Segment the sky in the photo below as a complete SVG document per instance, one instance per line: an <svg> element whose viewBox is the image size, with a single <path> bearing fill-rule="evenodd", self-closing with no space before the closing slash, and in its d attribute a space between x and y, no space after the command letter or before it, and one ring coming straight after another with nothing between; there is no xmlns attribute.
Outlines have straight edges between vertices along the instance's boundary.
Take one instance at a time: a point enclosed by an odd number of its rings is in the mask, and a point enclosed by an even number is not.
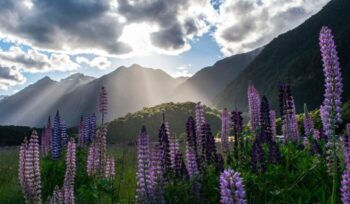
<svg viewBox="0 0 350 204"><path fill-rule="evenodd" d="M99 77L110 72L123 65L139 64L145 67L161 69L174 77L191 76L203 67L210 66L222 58L236 54L247 52L265 45L277 36L297 26L321 9L329 0L17 0L0 0L0 95L10 95L15 93L45 76L58 80L78 72L95 77Z"/></svg>

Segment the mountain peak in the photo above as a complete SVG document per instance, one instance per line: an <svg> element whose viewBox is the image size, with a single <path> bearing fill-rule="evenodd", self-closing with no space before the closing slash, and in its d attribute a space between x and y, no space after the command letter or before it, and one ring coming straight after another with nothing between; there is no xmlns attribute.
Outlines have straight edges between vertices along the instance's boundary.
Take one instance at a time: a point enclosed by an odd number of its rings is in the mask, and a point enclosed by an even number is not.
<svg viewBox="0 0 350 204"><path fill-rule="evenodd" d="M94 79L94 77L88 76L81 73L75 73L61 80L62 81L84 81Z"/></svg>

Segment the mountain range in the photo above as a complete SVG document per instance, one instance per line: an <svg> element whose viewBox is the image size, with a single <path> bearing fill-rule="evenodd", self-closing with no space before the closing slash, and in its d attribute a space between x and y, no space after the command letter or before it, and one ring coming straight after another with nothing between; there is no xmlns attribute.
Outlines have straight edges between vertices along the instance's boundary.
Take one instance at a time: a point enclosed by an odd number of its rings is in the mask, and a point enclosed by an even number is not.
<svg viewBox="0 0 350 204"><path fill-rule="evenodd" d="M98 94L101 86L105 86L109 96L109 112L106 118L109 121L144 108L168 102L201 101L218 109L227 107L231 109L235 107L247 111L247 100L246 93L249 80L255 85L262 95L267 95L274 110L278 108L278 84L282 82L291 84L293 94L296 100L297 110L301 111L303 103L307 103L310 109L317 108L323 99L323 77L321 60L318 42L318 36L322 26L327 25L333 30L338 51L345 84L350 84L350 61L348 55L350 51L350 11L350 0L332 0L318 13L311 17L299 26L277 37L262 48L253 51L224 58L211 66L205 67L189 78L173 78L165 72L159 69L146 68L135 64L129 67L121 66L114 71L99 78L95 78L79 74L75 74L58 82L46 77L20 91L13 95L0 100L0 125L14 125L43 126L49 115L53 116L58 109L69 126L78 124L80 116L97 112ZM344 85L344 101L350 99L350 86Z"/></svg>

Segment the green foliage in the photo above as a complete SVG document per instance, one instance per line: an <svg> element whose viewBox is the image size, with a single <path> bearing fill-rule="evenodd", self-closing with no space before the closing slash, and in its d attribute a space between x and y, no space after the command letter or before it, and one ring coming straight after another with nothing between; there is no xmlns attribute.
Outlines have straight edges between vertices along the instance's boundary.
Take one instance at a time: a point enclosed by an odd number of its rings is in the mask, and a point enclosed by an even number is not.
<svg viewBox="0 0 350 204"><path fill-rule="evenodd" d="M174 103L165 103L154 107L148 108L144 108L140 111L131 114L131 112L124 117L119 118L109 123L108 128L108 139L110 143L125 143L129 142L131 143L135 142L137 136L142 125L146 125L147 128L150 135L151 140L157 140L159 126L162 120L162 115L164 112L166 120L170 123L171 132L178 135L185 132L185 124L189 116L194 116L195 104L191 102L181 103ZM206 107L205 112L206 121L211 125L212 131L215 135L220 129L221 125L219 112L217 110Z"/></svg>

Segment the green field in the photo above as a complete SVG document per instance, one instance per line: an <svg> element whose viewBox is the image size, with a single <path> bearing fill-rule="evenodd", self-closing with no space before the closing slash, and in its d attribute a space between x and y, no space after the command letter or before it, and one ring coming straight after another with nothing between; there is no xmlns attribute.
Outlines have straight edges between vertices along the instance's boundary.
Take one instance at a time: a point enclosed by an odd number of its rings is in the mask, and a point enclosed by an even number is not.
<svg viewBox="0 0 350 204"><path fill-rule="evenodd" d="M136 162L136 146L120 146L114 145L108 147L108 151L114 154L116 160L116 177L113 184L116 188L118 192L120 203L134 203L136 180L135 182ZM18 171L18 147L11 147L7 148L0 148L0 204L15 203L24 203L23 195L22 195L18 181L17 175ZM43 190L46 186L42 186Z"/></svg>

